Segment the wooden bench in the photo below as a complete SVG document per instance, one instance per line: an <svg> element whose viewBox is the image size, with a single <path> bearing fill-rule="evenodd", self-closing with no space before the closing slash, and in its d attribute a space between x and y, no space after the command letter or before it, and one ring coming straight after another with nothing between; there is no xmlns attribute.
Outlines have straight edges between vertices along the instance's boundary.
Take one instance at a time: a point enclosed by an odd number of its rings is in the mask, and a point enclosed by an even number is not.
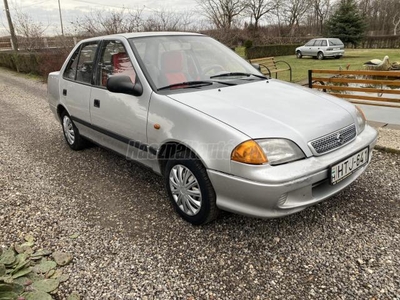
<svg viewBox="0 0 400 300"><path fill-rule="evenodd" d="M285 61L281 60L276 61L274 57L267 57L263 58L253 59L249 62L259 64L260 67L260 71L265 75L269 75L267 76L272 77L272 74L275 74L275 78L278 78L278 73L280 72L289 71L290 75L290 83L292 80L292 69L290 65L290 64ZM281 65L278 66L278 63L284 64L283 66Z"/></svg>
<svg viewBox="0 0 400 300"><path fill-rule="evenodd" d="M344 98L351 102L360 104L400 108L400 71L376 71L364 70L360 71L314 70L308 70L308 87L321 90L337 97Z"/></svg>

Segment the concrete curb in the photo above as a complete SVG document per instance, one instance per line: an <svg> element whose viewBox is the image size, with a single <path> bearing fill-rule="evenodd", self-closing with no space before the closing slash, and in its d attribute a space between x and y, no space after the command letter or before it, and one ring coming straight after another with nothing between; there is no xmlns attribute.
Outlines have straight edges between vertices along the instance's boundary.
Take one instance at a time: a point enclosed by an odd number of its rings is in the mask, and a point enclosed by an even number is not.
<svg viewBox="0 0 400 300"><path fill-rule="evenodd" d="M377 144L375 145L374 149L385 152L389 153L400 154L400 126L396 125L379 122L368 121L368 125L372 126L378 131L379 135Z"/></svg>
<svg viewBox="0 0 400 300"><path fill-rule="evenodd" d="M397 149L384 146L379 145L375 145L374 149L376 149L376 150L385 152L389 153L400 154L400 149Z"/></svg>

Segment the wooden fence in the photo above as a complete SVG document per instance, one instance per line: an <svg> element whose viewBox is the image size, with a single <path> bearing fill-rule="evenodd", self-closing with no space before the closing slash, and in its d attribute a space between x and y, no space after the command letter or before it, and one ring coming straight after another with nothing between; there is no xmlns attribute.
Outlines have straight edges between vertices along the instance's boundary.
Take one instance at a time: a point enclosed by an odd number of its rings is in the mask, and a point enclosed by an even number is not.
<svg viewBox="0 0 400 300"><path fill-rule="evenodd" d="M340 98L348 99L351 102L361 104L400 108L400 71L351 71L321 70L309 70L308 79L308 84L309 88L318 89Z"/></svg>

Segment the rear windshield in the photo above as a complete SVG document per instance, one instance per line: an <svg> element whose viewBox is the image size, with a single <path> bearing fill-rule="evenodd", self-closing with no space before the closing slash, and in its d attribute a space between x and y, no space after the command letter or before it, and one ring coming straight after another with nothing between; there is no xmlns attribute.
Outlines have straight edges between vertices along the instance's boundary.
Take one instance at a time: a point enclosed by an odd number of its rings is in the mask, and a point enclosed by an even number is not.
<svg viewBox="0 0 400 300"><path fill-rule="evenodd" d="M339 39L329 39L329 44L332 46L343 46L343 42Z"/></svg>

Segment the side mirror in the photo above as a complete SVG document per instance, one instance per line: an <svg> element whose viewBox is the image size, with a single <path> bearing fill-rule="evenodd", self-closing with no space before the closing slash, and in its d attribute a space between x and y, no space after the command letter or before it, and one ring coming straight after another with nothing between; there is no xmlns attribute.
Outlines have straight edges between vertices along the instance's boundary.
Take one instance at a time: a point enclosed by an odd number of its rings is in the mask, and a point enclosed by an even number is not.
<svg viewBox="0 0 400 300"><path fill-rule="evenodd" d="M143 88L140 82L138 81L134 84L131 80L129 76L123 75L115 75L117 76L112 76L108 78L106 87L110 92L128 94L136 96L141 96L143 93Z"/></svg>
<svg viewBox="0 0 400 300"><path fill-rule="evenodd" d="M252 63L251 65L256 69L261 72L261 66L258 64L256 64Z"/></svg>

